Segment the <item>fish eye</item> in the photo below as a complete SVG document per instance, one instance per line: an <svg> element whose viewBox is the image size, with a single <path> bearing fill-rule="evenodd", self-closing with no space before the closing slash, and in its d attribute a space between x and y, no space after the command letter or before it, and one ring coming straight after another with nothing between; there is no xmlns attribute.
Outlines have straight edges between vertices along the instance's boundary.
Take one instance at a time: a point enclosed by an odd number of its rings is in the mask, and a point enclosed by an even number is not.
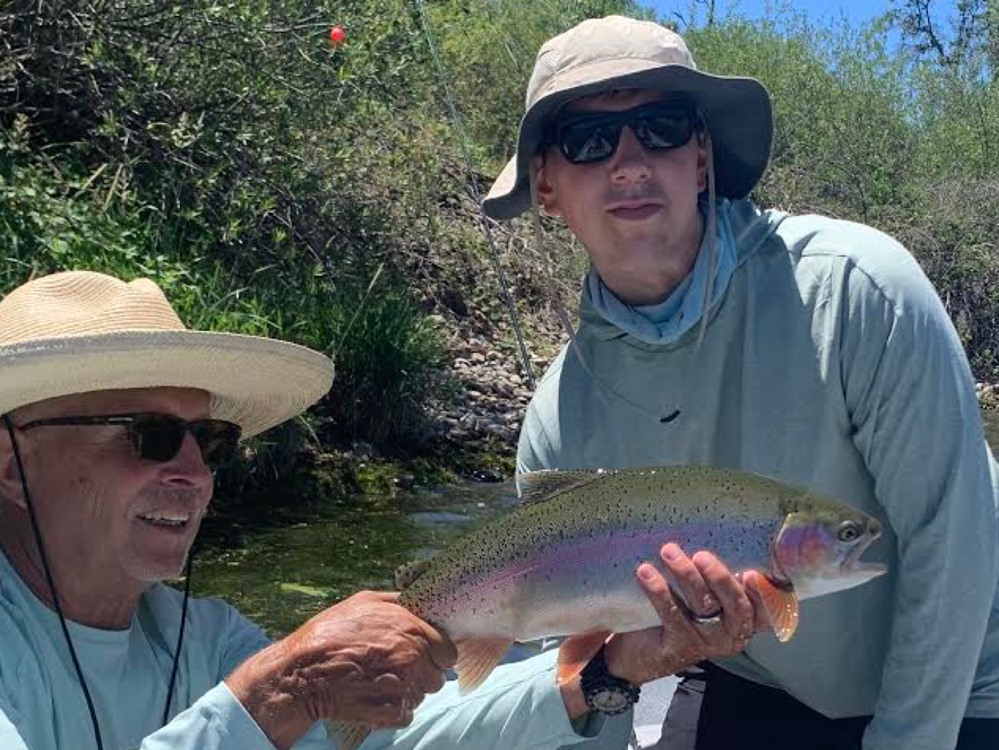
<svg viewBox="0 0 999 750"><path fill-rule="evenodd" d="M837 539L842 542L850 542L854 541L860 537L862 533L861 527L855 521L844 521L840 526L837 532Z"/></svg>

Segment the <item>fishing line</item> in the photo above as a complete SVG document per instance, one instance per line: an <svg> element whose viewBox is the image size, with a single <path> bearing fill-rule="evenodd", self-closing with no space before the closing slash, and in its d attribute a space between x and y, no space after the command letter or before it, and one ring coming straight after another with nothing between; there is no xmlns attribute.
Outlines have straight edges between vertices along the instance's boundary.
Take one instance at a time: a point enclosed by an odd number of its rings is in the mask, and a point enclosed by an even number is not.
<svg viewBox="0 0 999 750"><path fill-rule="evenodd" d="M531 390L535 389L535 378L523 335L517 310L503 269L495 239L490 228L490 221L483 209L482 196L477 183L473 176L473 164L462 122L449 86L446 69L437 51L425 5L424 0L414 0L414 5L418 13L434 66L435 71L447 102L453 126L456 131L474 200L477 206L485 236L489 245L492 264L499 280L502 297L509 312L515 335L524 372Z"/></svg>

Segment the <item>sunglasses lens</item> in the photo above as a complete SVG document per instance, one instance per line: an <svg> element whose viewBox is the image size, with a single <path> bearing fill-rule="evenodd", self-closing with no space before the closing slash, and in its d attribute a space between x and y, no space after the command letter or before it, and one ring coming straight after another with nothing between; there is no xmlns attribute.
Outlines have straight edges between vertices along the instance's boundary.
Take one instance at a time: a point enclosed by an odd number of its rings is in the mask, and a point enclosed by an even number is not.
<svg viewBox="0 0 999 750"><path fill-rule="evenodd" d="M213 470L233 459L241 433L239 426L220 420L200 420L188 422L170 415L149 414L135 417L133 422L127 427L135 454L144 459L159 462L171 461L180 450L187 431L191 432L200 449L204 463Z"/></svg>
<svg viewBox="0 0 999 750"><path fill-rule="evenodd" d="M644 147L650 150L664 150L683 146L689 141L692 134L692 122L686 113L676 113L642 118L634 123L632 127L638 139Z"/></svg>
<svg viewBox="0 0 999 750"><path fill-rule="evenodd" d="M693 132L693 111L686 103L675 102L655 102L622 112L606 113L587 113L568 117L556 126L554 132L554 141L567 160L576 164L595 162L609 158L617 148L622 128L627 125L645 149L653 151L676 148L687 144Z"/></svg>
<svg viewBox="0 0 999 750"><path fill-rule="evenodd" d="M597 124L584 122L570 123L559 129L558 134L558 147L571 163L584 163L602 160L609 157L616 148L620 134L621 126L612 124Z"/></svg>
<svg viewBox="0 0 999 750"><path fill-rule="evenodd" d="M186 423L181 419L167 415L142 415L135 418L128 428L134 451L140 458L165 463L175 457L180 449L186 432Z"/></svg>
<svg viewBox="0 0 999 750"><path fill-rule="evenodd" d="M232 460L235 455L241 432L240 426L220 420L202 420L191 424L191 430L198 444L206 465L213 469L223 466Z"/></svg>

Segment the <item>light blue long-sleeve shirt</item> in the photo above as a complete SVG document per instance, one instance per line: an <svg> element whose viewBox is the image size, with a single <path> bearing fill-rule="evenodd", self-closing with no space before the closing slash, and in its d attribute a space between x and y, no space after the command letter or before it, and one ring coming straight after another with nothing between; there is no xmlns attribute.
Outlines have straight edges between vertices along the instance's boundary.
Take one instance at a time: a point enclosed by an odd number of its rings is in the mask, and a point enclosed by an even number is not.
<svg viewBox="0 0 999 750"><path fill-rule="evenodd" d="M802 602L800 628L791 643L780 644L771 636L756 636L742 656L719 663L741 676L784 690L828 717L875 715L864 737L864 750L945 750L954 746L962 716L999 718L999 472L985 442L973 381L962 346L937 295L910 254L891 238L867 226L820 217L759 212L749 201L737 201L730 210L738 261L725 296L698 347L696 329L663 346L640 341L606 320L585 298L576 349L563 350L540 384L526 416L518 453L518 470L702 464L753 471L837 497L879 518L887 531L864 558L888 563L889 574L855 589Z"/></svg>
<svg viewBox="0 0 999 750"><path fill-rule="evenodd" d="M156 584L145 593L128 630L109 631L67 623L94 703L105 750L274 750L271 743L222 680L238 664L269 643L264 633L230 606L217 599L191 599L171 721L160 727L183 599L177 590ZM96 747L89 713L57 617L25 586L4 555L0 553L0 749L5 750L83 750ZM549 748L586 742L569 721L555 679L555 653L547 653L526 661L500 667L472 695L460 696L453 681L427 699L417 712L413 725L403 730L374 732L363 745L363 750L463 747L471 750ZM585 733L601 741L622 742L630 728L626 719L590 722ZM333 750L323 725L318 724L296 744L294 750Z"/></svg>

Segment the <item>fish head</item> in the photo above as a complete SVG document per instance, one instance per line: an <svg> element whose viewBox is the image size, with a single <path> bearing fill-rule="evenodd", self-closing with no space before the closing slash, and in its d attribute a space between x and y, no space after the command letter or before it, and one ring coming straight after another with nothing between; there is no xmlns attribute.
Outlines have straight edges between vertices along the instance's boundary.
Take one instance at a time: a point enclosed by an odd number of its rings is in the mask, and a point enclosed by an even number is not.
<svg viewBox="0 0 999 750"><path fill-rule="evenodd" d="M886 572L886 567L882 564L861 562L859 558L864 552L882 533L881 522L869 515L842 503L806 497L796 504L795 508L788 513L774 543L773 554L776 579L791 584L798 599L811 598L858 586Z"/></svg>

